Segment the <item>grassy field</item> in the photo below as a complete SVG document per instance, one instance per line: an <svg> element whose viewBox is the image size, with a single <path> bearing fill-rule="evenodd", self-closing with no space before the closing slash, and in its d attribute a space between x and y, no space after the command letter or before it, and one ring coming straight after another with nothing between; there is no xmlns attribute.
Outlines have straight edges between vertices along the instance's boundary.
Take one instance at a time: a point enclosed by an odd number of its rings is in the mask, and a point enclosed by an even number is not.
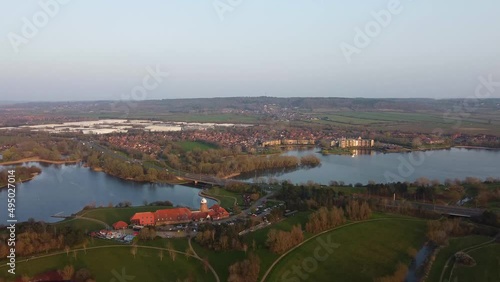
<svg viewBox="0 0 500 282"><path fill-rule="evenodd" d="M68 219L70 220L66 220L59 222L50 224L56 228L61 229L65 228L67 226L71 227L73 229L79 229L85 231L89 231L103 229L104 227L102 224L95 222L83 219Z"/></svg>
<svg viewBox="0 0 500 282"><path fill-rule="evenodd" d="M195 281L216 281L211 272L205 273L201 262L192 258L186 259L185 255L179 254L173 262L167 251L163 251L163 261L159 258L160 251L155 249L145 249L139 247L135 259L131 252L131 246L119 246L119 247L96 249L90 249L86 251L78 251L75 259L71 251L68 257L65 253L38 259L33 259L28 262L17 262L16 274L19 276L25 274L31 277L36 274L52 270L62 269L66 265L72 265L77 270L83 268L89 269L97 281L122 281L117 279L114 273L121 274L124 270L126 274L134 277L133 281L175 281L179 279L183 280L190 277ZM0 277L6 277L8 273L3 268L0 272Z"/></svg>
<svg viewBox="0 0 500 282"><path fill-rule="evenodd" d="M258 116L245 115L230 113L219 113L207 114L185 113L179 113L177 114L170 114L158 117L160 119L166 121L174 121L197 122L202 122L225 123L251 123L258 122Z"/></svg>
<svg viewBox="0 0 500 282"><path fill-rule="evenodd" d="M236 198L236 201L239 206L243 205L243 199L241 194L229 191L226 190L218 187L213 187L215 188L211 188L206 191L207 194L216 198L220 200L221 204L222 207L227 208L233 208L235 200Z"/></svg>
<svg viewBox="0 0 500 282"><path fill-rule="evenodd" d="M137 206L139 207L115 208L98 208L84 211L79 214L85 217L93 218L107 223L107 224L111 225L116 222L121 220L128 223L133 215L138 212L142 212L155 211L159 209L164 209L169 207L163 206Z"/></svg>
<svg viewBox="0 0 500 282"><path fill-rule="evenodd" d="M408 248L420 249L424 242L426 225L425 221L413 220L391 219L357 224L344 227L324 234L318 237L327 242L330 241L339 245L337 250L327 257L325 261L321 262L314 271L304 273L308 275L308 281L331 281L334 277L336 281L373 281L374 278L392 274L398 261L408 265L411 259L407 253ZM313 239L300 247L281 260L267 278L267 281L276 281L285 278L287 271L291 271L294 266L302 265L304 259L312 257L315 250L319 245L317 239ZM288 276L291 280L296 275L292 273Z"/></svg>
<svg viewBox="0 0 500 282"><path fill-rule="evenodd" d="M305 224L310 213L308 212L301 212L278 223L274 224L270 227L267 227L248 234L244 238L245 243L249 246L249 252L253 251L252 246L252 241L255 240L256 244L255 252L259 257L261 261L261 274L267 269L278 256L278 255L269 252L265 245L265 241L270 228L284 230L290 230L293 225L298 223ZM214 252L200 246L200 245L193 241L193 247L200 257L207 257L212 265L219 275L222 281L227 281L228 274L228 267L232 264L238 261L244 260L247 257L243 251L236 251Z"/></svg>
<svg viewBox="0 0 500 282"><path fill-rule="evenodd" d="M136 119L149 119L153 118L156 120L166 121L189 122L221 123L255 123L259 121L259 117L257 116L246 115L231 113L209 113L205 114L199 113L167 113L163 114L161 113L157 113L153 114L144 112L145 113L131 113L127 118ZM80 113L75 116L83 116L102 119L107 118L120 118L123 113L89 114L82 114Z"/></svg>
<svg viewBox="0 0 500 282"><path fill-rule="evenodd" d="M176 250L183 252L185 252L188 247L189 247L187 238L174 238L170 239L164 238L159 238L157 237L156 239L149 241L139 241L138 243L139 245L157 247L164 248L168 248L166 247L171 246Z"/></svg>
<svg viewBox="0 0 500 282"><path fill-rule="evenodd" d="M445 130L452 130L459 126L462 132L473 133L492 133L490 134L500 133L500 120L497 115L487 114L479 112L475 113L470 113L470 116L457 120L455 115L450 115L450 117L444 117L442 113L438 112L426 113L428 112L414 113L401 112L371 111L362 112L352 111L347 112L329 112L315 113L314 116L320 119L313 123L338 126L357 126L359 127L386 130L398 130L426 132L438 128Z"/></svg>
<svg viewBox="0 0 500 282"><path fill-rule="evenodd" d="M497 244L488 245L478 249L468 252L476 261L476 265L472 267L455 266L453 271L453 275L451 281L469 281L494 282L500 281L500 243L495 243Z"/></svg>
<svg viewBox="0 0 500 282"><path fill-rule="evenodd" d="M212 149L217 148L215 145L204 142L194 141L178 141L180 142L175 142L185 151L191 151L195 149L204 150Z"/></svg>
<svg viewBox="0 0 500 282"><path fill-rule="evenodd" d="M483 243L492 239L488 237L475 235L471 236L454 238L449 239L449 245L440 250L436 257L435 261L433 262L431 270L428 277L427 281L439 281L440 276L444 266L445 266L446 262L453 254L462 249ZM450 268L447 269L450 270Z"/></svg>
<svg viewBox="0 0 500 282"><path fill-rule="evenodd" d="M197 254L202 258L207 258L209 262L218 274L222 282L223 281L227 281L229 274L228 270L229 266L238 261L245 260L246 256L244 251L231 251L215 252L201 246L193 240L192 245Z"/></svg>

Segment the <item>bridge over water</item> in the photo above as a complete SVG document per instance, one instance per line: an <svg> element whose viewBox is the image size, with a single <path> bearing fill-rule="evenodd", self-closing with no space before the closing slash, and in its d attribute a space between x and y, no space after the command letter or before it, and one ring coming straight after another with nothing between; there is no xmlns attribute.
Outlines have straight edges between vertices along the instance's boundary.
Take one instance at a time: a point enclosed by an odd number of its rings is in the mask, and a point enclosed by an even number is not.
<svg viewBox="0 0 500 282"><path fill-rule="evenodd" d="M184 180L191 181L195 183L195 185L200 184L206 184L214 186L225 186L226 184L233 183L246 183L243 181L238 180L221 178L214 176L201 174L185 173L178 173L177 177Z"/></svg>

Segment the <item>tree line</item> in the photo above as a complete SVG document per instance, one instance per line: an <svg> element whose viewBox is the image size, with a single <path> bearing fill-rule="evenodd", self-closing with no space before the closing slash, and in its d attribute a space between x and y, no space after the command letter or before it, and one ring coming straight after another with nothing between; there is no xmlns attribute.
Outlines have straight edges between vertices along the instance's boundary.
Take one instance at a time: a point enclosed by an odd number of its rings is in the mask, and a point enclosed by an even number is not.
<svg viewBox="0 0 500 282"><path fill-rule="evenodd" d="M112 157L104 153L93 151L89 156L84 159L86 161L87 165L94 169L102 170L110 175L129 180L149 182L156 182L169 181L175 179L174 175L162 169L150 168L146 168L141 164L122 160Z"/></svg>
<svg viewBox="0 0 500 282"><path fill-rule="evenodd" d="M86 242L85 233L81 230L72 228L68 226L61 228L54 227L42 222L37 222L29 219L28 222L22 223L17 226L16 247L16 254L20 256L26 256L38 253L62 249L66 247L70 247L81 244ZM7 234L2 234L0 237L0 256L3 257L7 256L9 248L7 245Z"/></svg>
<svg viewBox="0 0 500 282"><path fill-rule="evenodd" d="M272 229L268 232L267 237L266 244L269 249L273 252L277 254L282 254L288 250L301 243L304 239L303 232L300 224L299 224L292 227L291 231L287 232L282 230Z"/></svg>
<svg viewBox="0 0 500 282"><path fill-rule="evenodd" d="M0 189L2 188L6 188L8 183L8 171L11 170L15 170L15 174L16 180L21 182L32 178L33 176L41 173L41 169L35 166L29 166L31 167L23 166L17 166L14 168L8 169L4 169L0 170Z"/></svg>
<svg viewBox="0 0 500 282"><path fill-rule="evenodd" d="M67 160L80 160L84 154L85 148L77 141L69 138L59 137L53 137L46 133L37 133L29 132L27 133L18 133L18 136L13 136L7 135L0 142L0 153L3 157L3 161L15 161L27 158L37 157L41 159L54 161Z"/></svg>

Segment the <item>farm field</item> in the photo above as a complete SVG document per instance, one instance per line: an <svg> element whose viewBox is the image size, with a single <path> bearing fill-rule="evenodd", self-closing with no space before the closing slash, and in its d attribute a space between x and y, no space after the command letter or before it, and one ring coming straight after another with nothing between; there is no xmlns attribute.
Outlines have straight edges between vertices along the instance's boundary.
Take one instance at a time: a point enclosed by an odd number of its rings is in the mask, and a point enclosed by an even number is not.
<svg viewBox="0 0 500 282"><path fill-rule="evenodd" d="M178 122L193 122L216 123L254 123L259 122L258 116L236 114L230 113L209 113L205 114L189 113L170 113L164 114L160 113L156 113L153 115L150 113L145 113L138 112L136 113L131 113L128 118L139 119L149 119L153 118L156 120ZM123 115L119 113L89 114L80 113L75 116L86 116L94 118L119 118Z"/></svg>
<svg viewBox="0 0 500 282"><path fill-rule="evenodd" d="M391 130L395 129L412 131L416 130L423 131L431 131L437 128L445 130L451 130L456 129L458 125L462 131L474 134L481 133L492 133L490 134L500 133L499 127L500 123L500 119L495 114L481 113L471 113L466 117L458 118L456 114L445 115L439 112L424 112L418 113L396 112L377 111L371 112L363 112L350 111L346 112L333 112L313 113L312 115L320 119L313 122L325 125L344 126L359 126L377 129Z"/></svg>

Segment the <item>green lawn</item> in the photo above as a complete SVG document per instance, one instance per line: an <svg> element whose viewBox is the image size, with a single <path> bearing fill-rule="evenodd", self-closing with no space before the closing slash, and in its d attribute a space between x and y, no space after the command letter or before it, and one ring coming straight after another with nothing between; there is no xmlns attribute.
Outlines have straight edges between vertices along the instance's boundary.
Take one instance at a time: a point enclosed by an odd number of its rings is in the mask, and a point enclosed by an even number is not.
<svg viewBox="0 0 500 282"><path fill-rule="evenodd" d="M216 198L220 200L221 203L220 203L222 207L227 208L233 208L235 199L236 199L236 201L239 206L243 205L243 199L241 194L239 193L229 191L222 188L216 187L215 187L208 189L206 192L207 194Z"/></svg>
<svg viewBox="0 0 500 282"><path fill-rule="evenodd" d="M193 240L192 245L197 254L202 258L207 258L209 262L218 274L222 282L223 281L227 281L229 274L228 270L229 266L238 261L244 260L247 257L243 251L232 251L216 252L208 249L201 246Z"/></svg>
<svg viewBox="0 0 500 282"><path fill-rule="evenodd" d="M188 247L189 247L187 238L174 238L170 239L162 238L157 237L156 239L149 241L139 241L138 244L140 245L157 247L164 248L168 248L168 246L172 246L175 249L182 252L185 252Z"/></svg>
<svg viewBox="0 0 500 282"><path fill-rule="evenodd" d="M85 231L89 231L103 229L104 227L102 224L95 222L87 220L81 219L68 219L70 220L66 220L59 222L51 224L51 225L55 227L55 228L62 229L67 226L71 227L73 229L79 229Z"/></svg>
<svg viewBox="0 0 500 282"><path fill-rule="evenodd" d="M175 142L185 151L191 151L195 149L204 150L214 149L218 147L214 145L205 142L197 141L178 141L180 142Z"/></svg>
<svg viewBox="0 0 500 282"><path fill-rule="evenodd" d="M299 212L277 223L271 225L262 229L257 230L253 232L249 233L244 237L244 241L250 246L255 239L258 248L265 248L265 243L267 239L267 234L271 229L275 229L287 231L290 231L294 225L301 224L302 228L305 229L305 225L308 220L309 216L311 212ZM305 238L311 235L305 232Z"/></svg>
<svg viewBox="0 0 500 282"><path fill-rule="evenodd" d="M116 208L98 208L84 211L79 213L81 216L92 218L103 221L110 225L116 222L121 220L129 223L131 218L136 212L140 212L155 211L159 209L164 209L170 207L162 206L136 206L138 207Z"/></svg>
<svg viewBox="0 0 500 282"><path fill-rule="evenodd" d="M449 245L441 249L438 253L432 265L427 281L439 281L442 270L445 265L447 260L458 251L463 249L489 241L491 238L484 236L474 235L472 236L453 238L449 239ZM446 269L450 271L450 268ZM449 271L447 273L449 276Z"/></svg>
<svg viewBox="0 0 500 282"><path fill-rule="evenodd" d="M371 281L375 278L394 273L398 261L408 265L411 260L407 253L408 248L420 249L425 240L426 221L417 220L395 219L367 222L352 225L328 232L318 237L327 242L331 242L340 245L322 262L318 262L317 268L309 272L303 272L307 276L307 281ZM268 277L266 281L277 281L281 279L286 279L287 272L292 270L294 266L302 265L304 260L313 256L315 249L321 246L316 239L313 239L284 257L276 266ZM291 272L287 278L298 277Z"/></svg>
<svg viewBox="0 0 500 282"><path fill-rule="evenodd" d="M495 243L497 244L488 245L478 249L468 252L476 261L476 265L472 267L455 266L453 272L453 276L451 281L469 281L494 282L500 281L500 243Z"/></svg>
<svg viewBox="0 0 500 282"><path fill-rule="evenodd" d="M123 269L127 275L135 276L134 281L175 281L179 279L183 280L190 277L195 281L216 281L211 272L205 273L201 262L192 258L186 259L185 255L179 254L173 262L167 251L163 251L163 260L161 261L159 256L160 250L139 248L135 258L131 253L131 246L121 246L119 247L87 250L86 254L82 251L77 252L77 256L75 260L71 251L68 257L65 253L44 258L30 260L28 263L24 262L18 262L16 266L16 275L21 275L26 274L31 277L36 274L51 270L61 269L66 265L73 265L76 270L83 268L88 268L95 277L96 281L114 281L121 281L113 274L113 270L121 274ZM8 277L4 267L0 273L0 277Z"/></svg>

